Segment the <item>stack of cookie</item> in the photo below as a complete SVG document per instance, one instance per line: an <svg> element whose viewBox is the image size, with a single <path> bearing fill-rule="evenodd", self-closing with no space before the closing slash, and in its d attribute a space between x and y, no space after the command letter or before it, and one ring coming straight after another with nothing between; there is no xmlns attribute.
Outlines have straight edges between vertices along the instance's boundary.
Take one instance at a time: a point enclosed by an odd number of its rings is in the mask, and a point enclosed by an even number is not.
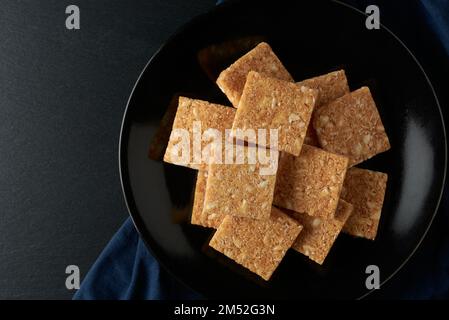
<svg viewBox="0 0 449 320"><path fill-rule="evenodd" d="M208 245L267 280L268 280L290 247L318 263L322 264L340 232L372 240L376 238L387 181L387 174L353 167L391 147L375 103L367 86L351 92L343 69L296 83L267 43L261 43L236 61L219 75L216 83L228 98L232 107L180 96L165 156L164 161L198 170L191 224L217 229ZM200 154L193 152L181 155L181 142L188 145L189 150L201 150ZM218 146L210 142L219 135L225 141ZM179 132L187 132L190 141L184 141ZM262 148L267 161L262 161L260 155ZM200 140L193 139L196 134L202 136ZM261 138L261 131L268 134Z"/></svg>

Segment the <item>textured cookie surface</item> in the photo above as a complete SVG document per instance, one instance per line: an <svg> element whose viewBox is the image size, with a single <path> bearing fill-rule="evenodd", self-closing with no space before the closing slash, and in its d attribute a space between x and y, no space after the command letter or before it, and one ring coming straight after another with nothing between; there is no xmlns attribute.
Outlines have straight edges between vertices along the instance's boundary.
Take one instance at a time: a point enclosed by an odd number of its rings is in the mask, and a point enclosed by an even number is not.
<svg viewBox="0 0 449 320"><path fill-rule="evenodd" d="M226 216L209 243L211 247L227 256L246 268L257 274L265 280L269 280L272 274L283 258L286 252L291 246L300 232L302 228L299 223L273 206L271 217L267 220L257 220L249 218Z"/></svg>
<svg viewBox="0 0 449 320"><path fill-rule="evenodd" d="M352 166L362 162L380 153L390 149L390 144L375 103L368 87L361 88L335 100L328 104L317 109L313 117L313 126L317 134L320 146L328 151L347 156L349 159L349 165Z"/></svg>
<svg viewBox="0 0 449 320"><path fill-rule="evenodd" d="M264 145L296 155L299 155L311 117L317 95L317 91L288 82L272 78L268 78L256 72L250 72L248 76L232 128L232 135L239 140L238 132L244 132L249 129L257 133L259 129L264 129L268 137L264 141L260 141L260 133L256 139L246 136L242 139L255 144ZM270 130L276 130L277 134L277 145L272 140Z"/></svg>
<svg viewBox="0 0 449 320"><path fill-rule="evenodd" d="M266 43L262 42L253 49L239 59L226 69L222 71L217 80L217 84L231 102L233 106L237 108L241 97L248 73L251 71L259 72L267 76L287 81L293 81L293 79L289 73L285 68L279 59L274 53L270 46Z"/></svg>
<svg viewBox="0 0 449 320"><path fill-rule="evenodd" d="M207 179L208 174L207 171L199 170L197 176L196 186L195 188L193 208L192 207L191 223L193 224L216 229L222 221L225 215L215 213L212 211L207 212L203 212L205 195Z"/></svg>
<svg viewBox="0 0 449 320"><path fill-rule="evenodd" d="M307 215L307 214L290 211L289 214L300 223L304 228L292 246L292 248L308 257L319 264L323 263L336 239L353 209L352 205L343 200L340 199L334 218L324 219Z"/></svg>
<svg viewBox="0 0 449 320"><path fill-rule="evenodd" d="M384 173L354 167L348 169L341 195L341 197L353 205L353 212L343 227L343 232L356 236L374 240L377 234L386 188L388 176Z"/></svg>
<svg viewBox="0 0 449 320"><path fill-rule="evenodd" d="M336 209L345 176L348 161L346 157L334 154L312 146L304 145L299 157L297 157L283 153L280 157L274 199L273 204L280 207L326 219L333 217Z"/></svg>
<svg viewBox="0 0 449 320"><path fill-rule="evenodd" d="M164 155L170 135L172 127L176 114L178 106L179 94L175 94L171 99L155 133L150 143L148 154L148 158L155 160L163 160Z"/></svg>
<svg viewBox="0 0 449 320"><path fill-rule="evenodd" d="M263 165L258 161L253 162L248 160L250 151L253 155L257 155L258 148L252 147L244 147L244 158L241 163L227 164L210 164L208 168L208 174L203 214L207 215L211 218L217 215L229 215L245 217L250 217L256 219L268 219L270 215L277 170L275 170L269 174L262 174L261 168Z"/></svg>
<svg viewBox="0 0 449 320"><path fill-rule="evenodd" d="M201 169L206 170L211 158L211 141L207 141L204 136L207 132L218 131L221 136L221 145L225 146L226 131L231 129L235 114L235 109L233 108L211 103L204 101L183 97L179 97L179 102L168 145L165 152L164 159L165 162L188 167L195 169ZM198 146L194 145L195 137L195 132L200 138ZM183 147L185 142L188 146L188 154Z"/></svg>
<svg viewBox="0 0 449 320"><path fill-rule="evenodd" d="M317 100L315 106L315 112L321 105L325 105L338 98L350 92L346 75L344 70L338 70L330 73L307 79L297 83L298 85L307 87L318 90L318 95ZM306 144L315 146L319 146L318 139L312 125L309 125L306 136L305 141Z"/></svg>

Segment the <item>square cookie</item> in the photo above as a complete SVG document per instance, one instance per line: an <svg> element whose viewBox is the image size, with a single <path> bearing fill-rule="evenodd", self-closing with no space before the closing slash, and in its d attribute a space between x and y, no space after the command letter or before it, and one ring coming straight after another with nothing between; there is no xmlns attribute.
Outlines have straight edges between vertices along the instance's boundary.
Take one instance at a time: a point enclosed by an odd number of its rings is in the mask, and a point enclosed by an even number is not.
<svg viewBox="0 0 449 320"><path fill-rule="evenodd" d="M216 83L225 94L231 102L233 106L237 108L241 97L248 73L251 71L259 72L267 76L287 81L293 81L293 79L289 73L267 43L263 42L236 61L219 75Z"/></svg>
<svg viewBox="0 0 449 320"><path fill-rule="evenodd" d="M292 156L284 153L280 155L279 166L273 204L280 207L304 213L313 216L328 219L333 217L336 209L346 172L348 159L346 157L334 154L312 146L304 145L299 157Z"/></svg>
<svg viewBox="0 0 449 320"><path fill-rule="evenodd" d="M150 143L149 151L148 152L148 156L150 159L159 161L163 159L164 155L170 135L175 116L177 111L178 105L179 94L175 94L171 99L161 120L159 126L154 135Z"/></svg>
<svg viewBox="0 0 449 320"><path fill-rule="evenodd" d="M349 157L349 166L353 166L366 160L380 153L390 149L390 144L375 103L368 87L361 88L335 100L328 104L317 109L313 117L313 126L316 131L320 145L323 149Z"/></svg>
<svg viewBox="0 0 449 320"><path fill-rule="evenodd" d="M327 104L332 101L350 92L346 75L344 70L339 70L311 78L298 82L297 81L297 85L309 87L309 88L318 90L318 95L316 103L316 107Z"/></svg>
<svg viewBox="0 0 449 320"><path fill-rule="evenodd" d="M319 264L323 264L324 261L337 237L351 213L353 209L352 205L340 199L335 214L335 218L324 219L307 215L307 214L290 211L290 215L300 223L304 228L292 246L293 249L307 256L312 260Z"/></svg>
<svg viewBox="0 0 449 320"><path fill-rule="evenodd" d="M211 158L211 151L214 140L211 135L207 136L207 132L217 132L220 136L220 142L224 147L226 139L226 131L230 131L235 115L235 109L233 108L211 103L204 101L183 97L179 97L179 102L168 145L165 152L164 159L165 162L188 167L195 169L201 169L206 170ZM199 139L194 138L199 136Z"/></svg>
<svg viewBox="0 0 449 320"><path fill-rule="evenodd" d="M318 90L319 93L317 99L315 106L315 112L320 106L328 103L350 92L346 75L344 70L338 70L330 73L307 79L297 83L297 85L309 87L309 88ZM306 135L305 142L306 144L315 146L319 146L318 138L314 129L312 125L309 125Z"/></svg>
<svg viewBox="0 0 449 320"><path fill-rule="evenodd" d="M287 251L296 239L302 228L299 223L273 206L271 215L268 220L258 220L246 218L230 216L226 216L209 243L210 246L261 277L265 280L269 280L272 274L279 264Z"/></svg>
<svg viewBox="0 0 449 320"><path fill-rule="evenodd" d="M218 228L225 215L213 213L212 210L207 213L203 212L208 172L203 170L199 170L197 176L196 185L194 195L194 199L191 218L191 223L195 225L199 225L205 227L214 228L214 229Z"/></svg>
<svg viewBox="0 0 449 320"><path fill-rule="evenodd" d="M256 159L250 160L250 154L257 155L259 149L255 147L242 147L244 159L241 163L225 164L219 164L211 163L208 168L208 174L204 204L203 215L230 215L260 219L268 219L270 215L273 196L276 178L277 166L268 174L263 174L262 167L264 166Z"/></svg>
<svg viewBox="0 0 449 320"><path fill-rule="evenodd" d="M212 44L198 51L197 58L201 67L212 81L215 82L222 71L243 55L254 48L263 41L266 39L262 36L242 36L244 37L235 38L222 42Z"/></svg>
<svg viewBox="0 0 449 320"><path fill-rule="evenodd" d="M343 232L354 236L366 238L372 240L376 237L384 199L387 184L388 174L353 167L348 169L341 195L341 197L353 205L353 212L347 221L343 228Z"/></svg>
<svg viewBox="0 0 449 320"><path fill-rule="evenodd" d="M299 156L317 96L317 91L306 87L302 87L292 83L280 80L266 77L259 73L251 71L248 75L247 80L233 124L231 135L239 140L242 139L251 143L262 145ZM258 141L248 135L239 137L239 131L243 133L248 130L258 133L260 129L264 129L269 137L263 141ZM278 135L277 143L272 141L272 136L270 133L270 129L276 130Z"/></svg>

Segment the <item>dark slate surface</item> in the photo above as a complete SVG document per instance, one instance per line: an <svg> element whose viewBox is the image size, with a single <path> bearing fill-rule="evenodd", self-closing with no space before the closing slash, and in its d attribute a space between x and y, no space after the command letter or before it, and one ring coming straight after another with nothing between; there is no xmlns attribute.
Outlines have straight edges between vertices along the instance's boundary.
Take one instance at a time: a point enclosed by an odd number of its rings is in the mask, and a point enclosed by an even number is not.
<svg viewBox="0 0 449 320"><path fill-rule="evenodd" d="M7 0L1 2L0 19L0 268L0 298L71 298L73 293L65 288L65 267L70 264L78 265L83 276L110 238L127 216L119 181L117 153L121 119L129 94L141 70L154 52L175 30L194 16L215 5L213 0L185 1L181 0L97 1L82 0L72 1L51 0L41 1L25 1ZM65 7L71 4L79 5L81 13L81 30L70 31L65 28Z"/></svg>

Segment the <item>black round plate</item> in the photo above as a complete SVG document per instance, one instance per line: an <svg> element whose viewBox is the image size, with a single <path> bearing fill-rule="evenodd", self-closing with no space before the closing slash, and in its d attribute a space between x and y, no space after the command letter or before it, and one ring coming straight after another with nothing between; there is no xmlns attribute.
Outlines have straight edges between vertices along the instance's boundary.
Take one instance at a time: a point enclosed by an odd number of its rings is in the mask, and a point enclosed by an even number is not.
<svg viewBox="0 0 449 320"><path fill-rule="evenodd" d="M336 1L271 1L269 5L261 1L241 1L221 6L195 19L175 34L151 59L138 80L132 93L124 116L120 144L120 166L123 189L129 211L138 230L149 248L162 265L187 285L208 297L339 298L356 298L364 296L368 291L365 285L367 265L376 265L380 268L381 282L386 281L399 270L417 248L429 227L439 204L445 177L446 159L446 143L443 119L434 91L424 71L408 49L388 29L368 30L365 26L365 15ZM269 282L263 283L220 255L211 255L204 248L213 231L191 225L187 222L174 223L173 218L182 219L189 216L196 171L151 160L147 156L150 141L173 95L180 92L213 102L229 104L222 93L201 68L197 58L198 51L210 45L249 36L261 37L269 43L297 81L341 68L346 70L351 90L366 84L371 88L392 146L391 150L363 163L362 167L388 173L389 181L377 240L371 241L340 235L322 267L290 250Z"/></svg>

